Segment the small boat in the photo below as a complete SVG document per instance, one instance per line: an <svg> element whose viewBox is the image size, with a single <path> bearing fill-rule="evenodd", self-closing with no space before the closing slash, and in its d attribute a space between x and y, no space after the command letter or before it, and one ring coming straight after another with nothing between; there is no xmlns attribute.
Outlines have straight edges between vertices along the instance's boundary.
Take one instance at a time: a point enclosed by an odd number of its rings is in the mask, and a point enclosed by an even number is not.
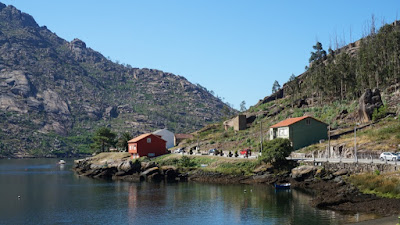
<svg viewBox="0 0 400 225"><path fill-rule="evenodd" d="M58 164L61 164L59 165L64 164L67 163L65 161L61 159L62 160L59 160Z"/></svg>
<svg viewBox="0 0 400 225"><path fill-rule="evenodd" d="M284 183L282 184L274 184L275 189L288 189L292 186L291 185L290 183Z"/></svg>

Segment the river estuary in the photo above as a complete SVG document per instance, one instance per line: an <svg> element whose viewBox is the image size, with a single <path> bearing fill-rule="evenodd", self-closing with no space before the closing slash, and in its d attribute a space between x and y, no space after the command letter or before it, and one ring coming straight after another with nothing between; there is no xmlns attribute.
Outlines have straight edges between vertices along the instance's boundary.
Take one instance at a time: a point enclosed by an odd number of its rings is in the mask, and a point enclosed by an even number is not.
<svg viewBox="0 0 400 225"><path fill-rule="evenodd" d="M67 165L57 165L58 159L0 159L0 224L204 224L208 225L216 224L341 224L355 220L366 215L345 215L330 211L312 208L308 205L311 196L297 190L276 191L273 187L262 185L219 185L188 182L174 183L135 183L106 181L77 176L71 169L73 165L73 159L67 159Z"/></svg>

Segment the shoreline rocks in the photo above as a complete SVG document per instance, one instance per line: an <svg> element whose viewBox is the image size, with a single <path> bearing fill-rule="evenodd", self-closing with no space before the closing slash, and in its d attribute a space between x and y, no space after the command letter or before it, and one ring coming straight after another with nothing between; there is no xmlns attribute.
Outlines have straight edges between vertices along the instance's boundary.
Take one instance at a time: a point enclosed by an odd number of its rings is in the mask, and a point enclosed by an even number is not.
<svg viewBox="0 0 400 225"><path fill-rule="evenodd" d="M381 198L374 195L363 194L355 187L346 181L349 171L345 170L329 171L317 166L308 166L304 165L293 168L290 173L277 175L267 171L263 173L259 172L254 175L247 175L225 174L213 171L208 171L200 169L187 169L177 168L173 166L161 166L152 161L146 162L133 161L128 158L125 158L116 160L108 159L95 160L91 157L85 159L75 160L74 170L78 175L101 179L121 180L125 181L136 182L146 181L151 182L172 182L187 181L211 183L226 184L260 184L271 185L275 183L283 183L290 182L293 188L307 192L314 197L310 203L313 207L338 211L355 213L360 212L378 214L383 216L398 214L400 207L400 199L391 199Z"/></svg>

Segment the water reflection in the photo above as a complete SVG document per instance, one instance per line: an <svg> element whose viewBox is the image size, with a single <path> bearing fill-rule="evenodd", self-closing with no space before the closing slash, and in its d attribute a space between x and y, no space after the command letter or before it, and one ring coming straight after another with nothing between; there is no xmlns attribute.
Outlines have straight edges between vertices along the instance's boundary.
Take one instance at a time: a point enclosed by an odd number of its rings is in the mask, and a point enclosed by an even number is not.
<svg viewBox="0 0 400 225"><path fill-rule="evenodd" d="M143 217L148 217L155 221L163 223L167 220L178 223L195 223L199 222L215 224L222 223L228 223L239 224L251 222L253 224L334 224L343 222L345 218L342 216L337 217L333 211L325 211L315 209L309 206L310 196L296 190L276 191L271 187L263 185L256 186L240 185L215 185L196 183L181 183L167 184L161 183L157 184L147 183L134 184L127 185L127 190L129 194L127 199L129 210L129 223L134 223L143 222Z"/></svg>
<svg viewBox="0 0 400 225"><path fill-rule="evenodd" d="M121 224L263 224L340 224L356 217L343 215L330 211L318 210L309 206L310 196L296 190L282 191L275 191L273 187L262 185L220 185L197 183L135 183L106 181L77 176L71 170L71 164L57 165L55 160L46 159L42 160L0 160L0 224L57 224L61 223L76 224L102 224L106 223Z"/></svg>

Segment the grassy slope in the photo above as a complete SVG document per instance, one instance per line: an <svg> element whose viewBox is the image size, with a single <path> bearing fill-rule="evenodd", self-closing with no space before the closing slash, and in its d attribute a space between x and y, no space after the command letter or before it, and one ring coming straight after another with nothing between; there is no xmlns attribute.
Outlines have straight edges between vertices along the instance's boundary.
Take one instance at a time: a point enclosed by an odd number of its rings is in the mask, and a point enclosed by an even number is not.
<svg viewBox="0 0 400 225"><path fill-rule="evenodd" d="M259 166L263 165L263 163L257 160L246 159L240 158L230 158L224 157L203 155L201 156L183 156L179 154L169 154L156 158L155 160L159 165L164 166L174 166L186 169L201 169L205 171L218 172L226 174L243 175L253 175L254 170Z"/></svg>
<svg viewBox="0 0 400 225"><path fill-rule="evenodd" d="M376 194L377 196L389 198L400 198L400 172L394 172L382 174L381 175L378 171L374 173L356 174L349 177L348 180L364 193L371 194Z"/></svg>
<svg viewBox="0 0 400 225"><path fill-rule="evenodd" d="M261 114L266 112L270 112L278 107L285 107L278 115L269 117L259 116L247 130L234 132L232 128L225 132L221 123L210 125L198 131L194 138L182 144L185 147L193 147L199 145L202 152L212 148L216 148L221 150L234 152L246 148L250 148L254 151L259 151L260 135L260 122L262 122L262 130L263 140L268 140L268 127L286 118L302 116L305 114L310 115L332 126L331 135L335 135L343 132L350 131L349 134L340 136L340 138L331 141L331 145L344 145L351 148L354 144L354 135L355 117L358 105L358 101L345 102L335 102L321 106L302 108L291 108L288 97L251 108L247 112ZM394 117L387 117L375 122L371 125L357 131L357 144L359 152L368 151L396 151L400 143L400 120ZM315 150L323 150L327 147L327 142L323 142L325 143L312 145L299 150L299 152L309 152ZM387 101L386 104L391 105L388 112L396 112L398 107ZM347 114L341 116L342 110L348 110Z"/></svg>

